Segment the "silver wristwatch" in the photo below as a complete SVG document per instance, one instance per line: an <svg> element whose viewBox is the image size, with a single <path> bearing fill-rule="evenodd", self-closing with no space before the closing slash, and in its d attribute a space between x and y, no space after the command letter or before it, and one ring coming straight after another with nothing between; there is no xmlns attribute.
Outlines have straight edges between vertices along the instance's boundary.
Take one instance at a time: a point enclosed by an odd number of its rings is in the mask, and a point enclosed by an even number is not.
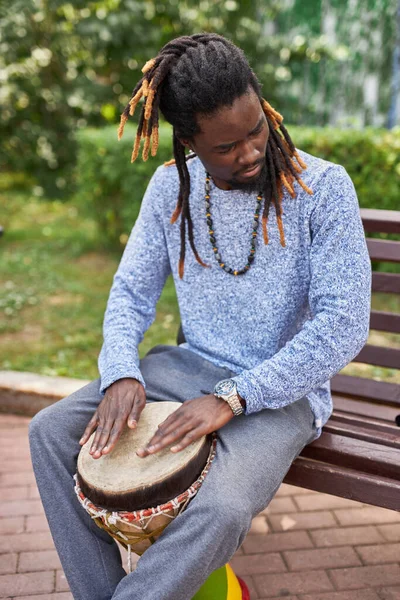
<svg viewBox="0 0 400 600"><path fill-rule="evenodd" d="M243 413L244 411L243 407L240 401L237 391L236 383L231 379L226 379L219 382L215 385L214 391L214 395L222 399L228 403L234 415L237 416Z"/></svg>

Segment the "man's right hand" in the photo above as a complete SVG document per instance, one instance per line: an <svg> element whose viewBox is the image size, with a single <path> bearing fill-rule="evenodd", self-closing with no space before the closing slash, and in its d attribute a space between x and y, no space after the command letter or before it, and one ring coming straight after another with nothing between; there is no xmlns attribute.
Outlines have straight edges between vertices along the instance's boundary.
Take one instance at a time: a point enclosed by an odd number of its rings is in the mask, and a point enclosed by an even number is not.
<svg viewBox="0 0 400 600"><path fill-rule="evenodd" d="M138 422L142 411L146 403L146 396L144 387L138 380L131 378L124 378L115 382L107 388L106 393L93 416L89 422L79 443L81 445L85 444L93 432L96 431L91 447L90 452L93 458L99 458L103 455L111 452L120 436L126 423L130 428L134 429Z"/></svg>

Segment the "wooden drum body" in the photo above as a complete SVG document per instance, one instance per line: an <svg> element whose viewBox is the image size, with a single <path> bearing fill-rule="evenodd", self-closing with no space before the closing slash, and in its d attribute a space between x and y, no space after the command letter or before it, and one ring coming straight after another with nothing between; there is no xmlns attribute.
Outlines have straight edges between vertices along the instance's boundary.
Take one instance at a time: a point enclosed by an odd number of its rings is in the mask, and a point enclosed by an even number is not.
<svg viewBox="0 0 400 600"><path fill-rule="evenodd" d="M169 523L184 510L189 502L198 492L210 468L216 452L216 433L194 442L178 453L172 453L169 448L143 458L137 457L136 450L146 445L162 422L173 412L179 408L181 404L174 402L147 403L135 430L125 427L116 445L110 454L94 459L89 452L95 433L91 436L79 453L75 481L75 492L80 503L100 528L104 529L128 551L128 569L131 570L131 550L140 556L154 543ZM248 591L243 581L237 579L230 566L226 565L213 573L195 596L195 600L249 600Z"/></svg>
<svg viewBox="0 0 400 600"><path fill-rule="evenodd" d="M146 445L156 431L159 424L181 405L174 402L148 403L141 415L137 428L133 430L126 427L112 452L95 460L89 453L95 433L81 449L78 459L75 490L82 505L100 527L105 529L125 547L140 555L154 542L164 529L186 506L195 495L203 482L215 455L216 439L208 436L200 439L178 453L173 453L167 448L153 455L141 458L136 455L136 450Z"/></svg>

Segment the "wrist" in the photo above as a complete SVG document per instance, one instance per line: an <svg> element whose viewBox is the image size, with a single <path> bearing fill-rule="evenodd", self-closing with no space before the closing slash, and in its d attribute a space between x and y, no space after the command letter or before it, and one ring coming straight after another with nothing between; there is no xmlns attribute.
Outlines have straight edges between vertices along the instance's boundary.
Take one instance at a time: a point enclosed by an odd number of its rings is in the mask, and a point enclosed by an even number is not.
<svg viewBox="0 0 400 600"><path fill-rule="evenodd" d="M243 413L246 407L245 400L239 395L237 391L236 382L232 379L226 379L220 381L215 385L214 390L214 395L220 398L227 403L235 416L238 416Z"/></svg>

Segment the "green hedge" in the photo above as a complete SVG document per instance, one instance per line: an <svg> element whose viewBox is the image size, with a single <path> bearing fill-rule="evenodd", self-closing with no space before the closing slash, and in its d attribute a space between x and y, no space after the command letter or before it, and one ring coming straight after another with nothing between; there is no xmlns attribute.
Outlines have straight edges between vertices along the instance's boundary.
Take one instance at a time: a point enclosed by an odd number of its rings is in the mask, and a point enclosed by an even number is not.
<svg viewBox="0 0 400 600"><path fill-rule="evenodd" d="M117 142L117 126L95 129L80 130L77 134L78 146L77 174L78 190L75 200L83 207L86 213L97 220L104 247L120 249L124 244L137 216L145 189L156 167L172 157L172 137L170 125L163 125L160 129L160 146L156 157L151 157L144 163L140 157L131 165L130 159L136 128L127 124L123 138ZM341 130L329 128L304 128L287 126L296 146L307 152L344 166L354 182L361 207L398 210L400 206L399 198L400 178L400 129L391 131L374 129L356 130Z"/></svg>
<svg viewBox="0 0 400 600"><path fill-rule="evenodd" d="M289 132L296 146L309 153L344 166L353 180L361 207L394 210L400 210L400 128L391 131L380 129L367 128L363 130L343 130L331 128L312 128L290 127Z"/></svg>
<svg viewBox="0 0 400 600"><path fill-rule="evenodd" d="M78 152L76 172L77 190L72 202L78 203L86 215L95 219L98 225L102 243L105 248L120 248L126 243L128 235L137 217L145 190L152 175L158 166L173 157L172 148L172 129L167 125L161 125L159 147L156 157L150 157L145 163L140 155L134 163L130 162L136 130L132 125L127 124L122 139L117 141L117 126L95 129L81 130L77 132Z"/></svg>

